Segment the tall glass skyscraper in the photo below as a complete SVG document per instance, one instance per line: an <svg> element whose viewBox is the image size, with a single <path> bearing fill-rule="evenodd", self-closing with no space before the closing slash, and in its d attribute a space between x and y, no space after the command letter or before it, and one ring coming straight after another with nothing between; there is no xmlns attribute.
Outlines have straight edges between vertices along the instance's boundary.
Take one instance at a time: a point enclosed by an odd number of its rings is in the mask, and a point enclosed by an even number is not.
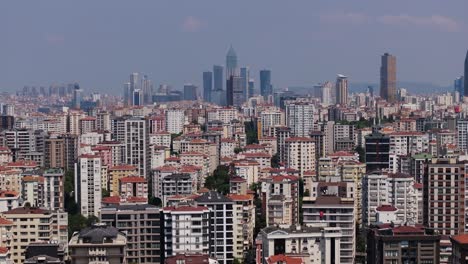
<svg viewBox="0 0 468 264"><path fill-rule="evenodd" d="M253 97L255 92L254 89L255 89L254 86L255 86L254 83L254 79L250 79L248 85L248 98L249 98Z"/></svg>
<svg viewBox="0 0 468 264"><path fill-rule="evenodd" d="M271 71L269 70L261 70L260 73L260 91L261 95L265 98L268 98L268 96L273 94L271 82Z"/></svg>
<svg viewBox="0 0 468 264"><path fill-rule="evenodd" d="M223 70L223 66L218 65L214 65L213 68L214 85L213 90L218 91L223 90L224 85Z"/></svg>
<svg viewBox="0 0 468 264"><path fill-rule="evenodd" d="M397 101L396 92L396 57L386 52L381 58L380 79L380 94L383 99L387 100L387 102L393 103Z"/></svg>
<svg viewBox="0 0 468 264"><path fill-rule="evenodd" d="M245 99L250 98L249 91L248 92L249 74L249 68L247 67L244 67L240 68L241 85L240 89L243 91Z"/></svg>
<svg viewBox="0 0 468 264"><path fill-rule="evenodd" d="M342 106L346 106L348 102L348 81L346 76L339 74L338 74L336 82L336 104L338 104Z"/></svg>
<svg viewBox="0 0 468 264"><path fill-rule="evenodd" d="M203 72L203 97L205 102L211 102L211 93L213 86L213 73L209 71L205 72Z"/></svg>
<svg viewBox="0 0 468 264"><path fill-rule="evenodd" d="M230 46L226 58L226 79L229 80L230 76L239 76L238 71L238 62L237 55L235 51L232 46Z"/></svg>
<svg viewBox="0 0 468 264"><path fill-rule="evenodd" d="M454 80L454 91L459 92L459 95L462 96L464 95L464 76L460 76Z"/></svg>

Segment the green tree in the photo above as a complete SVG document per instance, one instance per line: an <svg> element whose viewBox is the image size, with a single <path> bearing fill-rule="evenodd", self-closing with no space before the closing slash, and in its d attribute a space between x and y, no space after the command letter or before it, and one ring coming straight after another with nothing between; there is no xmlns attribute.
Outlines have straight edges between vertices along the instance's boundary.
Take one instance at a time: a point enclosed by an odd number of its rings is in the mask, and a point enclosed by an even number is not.
<svg viewBox="0 0 468 264"><path fill-rule="evenodd" d="M109 197L110 197L110 191L106 189L103 188L102 191L102 198Z"/></svg>
<svg viewBox="0 0 468 264"><path fill-rule="evenodd" d="M359 161L363 163L365 162L365 151L361 146L357 146L355 149L355 150L359 155Z"/></svg>
<svg viewBox="0 0 468 264"><path fill-rule="evenodd" d="M220 165L215 170L212 175L208 176L205 180L205 185L203 186L211 190L215 190L223 194L228 194L229 192L229 182L230 178L229 173L229 168L228 166Z"/></svg>
<svg viewBox="0 0 468 264"><path fill-rule="evenodd" d="M148 200L148 204L154 205L157 206L161 206L162 204L162 202L160 198L152 196L150 196Z"/></svg>
<svg viewBox="0 0 468 264"><path fill-rule="evenodd" d="M254 121L248 121L244 122L244 123L247 140L247 144L258 144L258 134L256 125Z"/></svg>
<svg viewBox="0 0 468 264"><path fill-rule="evenodd" d="M243 149L239 147L237 147L234 149L234 153L237 154L244 151L243 150Z"/></svg>

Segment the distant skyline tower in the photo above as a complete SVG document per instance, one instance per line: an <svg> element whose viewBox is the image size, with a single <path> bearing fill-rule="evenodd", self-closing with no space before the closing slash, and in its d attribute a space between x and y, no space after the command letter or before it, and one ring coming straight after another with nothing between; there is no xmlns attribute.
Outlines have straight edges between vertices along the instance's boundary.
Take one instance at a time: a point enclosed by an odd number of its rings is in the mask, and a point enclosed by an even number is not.
<svg viewBox="0 0 468 264"><path fill-rule="evenodd" d="M254 96L255 92L255 83L254 79L250 79L248 85L248 98L250 98Z"/></svg>
<svg viewBox="0 0 468 264"><path fill-rule="evenodd" d="M211 92L213 89L213 73L210 71L205 71L207 72L203 72L203 98L205 102L211 102Z"/></svg>
<svg viewBox="0 0 468 264"><path fill-rule="evenodd" d="M230 79L230 76L237 76L239 75L238 70L238 60L237 55L231 44L226 57L226 80Z"/></svg>
<svg viewBox="0 0 468 264"><path fill-rule="evenodd" d="M396 87L396 57L386 52L381 58L380 79L380 94L383 99L387 100L387 102L393 103L397 101L396 92L397 94Z"/></svg>
<svg viewBox="0 0 468 264"><path fill-rule="evenodd" d="M197 86L196 86L192 84L185 84L184 87L184 100L197 100L198 98Z"/></svg>
<svg viewBox="0 0 468 264"><path fill-rule="evenodd" d="M143 95L143 104L151 104L152 102L153 85L151 80L149 79L147 75L144 75L142 80L141 83L141 88Z"/></svg>
<svg viewBox="0 0 468 264"><path fill-rule="evenodd" d="M133 92L131 90L131 86L130 82L128 82L124 84L124 105L126 106L130 106L132 104L132 100Z"/></svg>
<svg viewBox="0 0 468 264"><path fill-rule="evenodd" d="M268 96L273 94L271 82L271 71L265 69L260 71L260 93L265 99L269 97Z"/></svg>
<svg viewBox="0 0 468 264"><path fill-rule="evenodd" d="M468 96L468 50L465 58L464 71L464 96Z"/></svg>
<svg viewBox="0 0 468 264"><path fill-rule="evenodd" d="M75 109L79 109L81 108L82 92L78 83L76 83L74 84L73 97L73 108Z"/></svg>
<svg viewBox="0 0 468 264"><path fill-rule="evenodd" d="M223 75L224 67L219 65L214 65L213 68L213 81L214 87L213 85L213 90L218 91L220 91L224 89L224 80Z"/></svg>
<svg viewBox="0 0 468 264"><path fill-rule="evenodd" d="M140 89L135 89L133 92L133 98L132 105L136 106L140 106L143 105L143 91Z"/></svg>
<svg viewBox="0 0 468 264"><path fill-rule="evenodd" d="M464 76L460 76L454 80L454 91L459 92L459 95L463 96L464 92Z"/></svg>
<svg viewBox="0 0 468 264"><path fill-rule="evenodd" d="M244 92L244 98L249 98L249 93L248 89L249 77L250 73L249 72L249 68L247 67L241 67L240 70L240 76L242 80L241 81L241 88Z"/></svg>
<svg viewBox="0 0 468 264"><path fill-rule="evenodd" d="M341 74L338 74L336 82L336 104L342 105L343 106L347 105L348 101L348 82L347 77Z"/></svg>

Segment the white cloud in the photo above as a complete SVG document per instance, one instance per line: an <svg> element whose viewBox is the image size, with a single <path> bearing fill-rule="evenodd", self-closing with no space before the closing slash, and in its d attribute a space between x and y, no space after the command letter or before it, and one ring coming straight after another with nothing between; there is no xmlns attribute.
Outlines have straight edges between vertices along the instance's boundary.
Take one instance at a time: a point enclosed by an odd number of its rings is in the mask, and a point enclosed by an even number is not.
<svg viewBox="0 0 468 264"><path fill-rule="evenodd" d="M202 25L202 22L198 19L192 16L188 16L190 17L186 17L182 24L182 30L188 32L197 32L201 29Z"/></svg>
<svg viewBox="0 0 468 264"><path fill-rule="evenodd" d="M322 23L339 24L363 24L369 22L370 18L367 15L359 13L354 13L350 12L350 13L327 14L320 16L320 20Z"/></svg>
<svg viewBox="0 0 468 264"><path fill-rule="evenodd" d="M390 15L382 16L377 19L380 23L387 25L410 26L418 26L427 27L444 31L453 32L457 32L461 30L461 25L455 20L449 17L439 15L435 15L424 17L412 16L404 14L399 15Z"/></svg>

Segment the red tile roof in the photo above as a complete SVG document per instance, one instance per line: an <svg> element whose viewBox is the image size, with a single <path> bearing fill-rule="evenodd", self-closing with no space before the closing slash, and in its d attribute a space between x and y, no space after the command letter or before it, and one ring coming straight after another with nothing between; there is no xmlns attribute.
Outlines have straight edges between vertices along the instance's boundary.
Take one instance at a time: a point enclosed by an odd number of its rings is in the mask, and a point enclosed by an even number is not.
<svg viewBox="0 0 468 264"><path fill-rule="evenodd" d="M210 210L206 207L200 206L183 206L177 207L171 206L173 207L164 207L163 210L166 211L180 212L191 211L199 211Z"/></svg>
<svg viewBox="0 0 468 264"><path fill-rule="evenodd" d="M7 249L9 248L4 247L0 247L0 254L7 254L9 250Z"/></svg>
<svg viewBox="0 0 468 264"><path fill-rule="evenodd" d="M460 234L458 235L452 236L451 239L452 239L460 244L468 244L468 234Z"/></svg>
<svg viewBox="0 0 468 264"><path fill-rule="evenodd" d="M304 263L301 258L296 258L290 257L280 254L278 255L271 256L267 259L267 263L270 264L280 263L285 264L302 264Z"/></svg>
<svg viewBox="0 0 468 264"><path fill-rule="evenodd" d="M147 181L144 177L136 176L127 176L129 177L124 177L120 179L121 183L146 183Z"/></svg>
<svg viewBox="0 0 468 264"><path fill-rule="evenodd" d="M0 226L7 225L11 225L14 223L11 221L0 217Z"/></svg>
<svg viewBox="0 0 468 264"><path fill-rule="evenodd" d="M253 200L254 196L251 194L244 194L246 195L238 194L228 194L227 197L235 201L244 201Z"/></svg>
<svg viewBox="0 0 468 264"><path fill-rule="evenodd" d="M115 170L125 170L127 171L132 170L136 170L137 168L135 166L126 164L120 164L122 165L117 165L113 167L112 167L109 169L110 171Z"/></svg>
<svg viewBox="0 0 468 264"><path fill-rule="evenodd" d="M306 137L290 137L292 138L288 138L284 141L287 142L312 142L314 141L310 138Z"/></svg>
<svg viewBox="0 0 468 264"><path fill-rule="evenodd" d="M378 207L377 206L376 211L385 212L390 212L397 211L398 209L391 205L382 205Z"/></svg>

